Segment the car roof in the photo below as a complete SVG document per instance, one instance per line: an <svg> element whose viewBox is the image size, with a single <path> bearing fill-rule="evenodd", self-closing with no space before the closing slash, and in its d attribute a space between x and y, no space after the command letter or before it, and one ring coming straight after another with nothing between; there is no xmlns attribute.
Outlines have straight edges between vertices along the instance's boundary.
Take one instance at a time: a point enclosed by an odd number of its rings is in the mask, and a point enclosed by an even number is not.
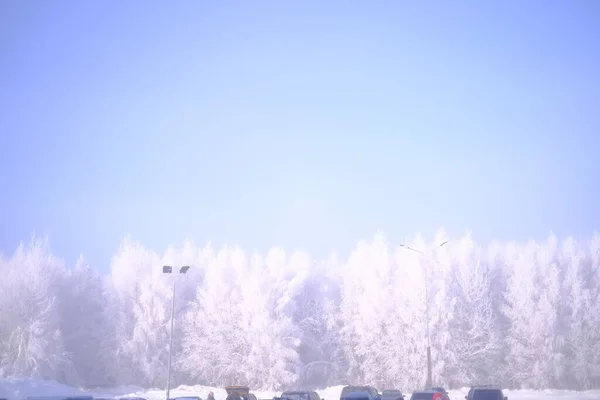
<svg viewBox="0 0 600 400"><path fill-rule="evenodd" d="M369 393L368 393L364 391L353 391L355 392L348 393L348 394L343 397L345 398L367 398L370 396Z"/></svg>
<svg viewBox="0 0 600 400"><path fill-rule="evenodd" d="M27 400L61 400L66 399L87 400L93 400L93 396L85 395L63 395L59 396L31 396L27 397Z"/></svg>
<svg viewBox="0 0 600 400"><path fill-rule="evenodd" d="M191 399L200 399L200 397L198 396L178 396L170 399L170 400L174 400Z"/></svg>
<svg viewBox="0 0 600 400"><path fill-rule="evenodd" d="M287 395L303 395L318 394L317 392L310 390L292 390L288 391L283 391L279 397L284 397Z"/></svg>

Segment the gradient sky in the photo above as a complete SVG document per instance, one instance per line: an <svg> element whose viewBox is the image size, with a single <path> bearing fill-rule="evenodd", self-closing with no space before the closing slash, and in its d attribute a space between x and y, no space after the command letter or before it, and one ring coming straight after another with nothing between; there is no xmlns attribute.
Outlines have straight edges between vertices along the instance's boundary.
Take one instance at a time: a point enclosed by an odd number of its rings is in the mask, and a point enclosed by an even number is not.
<svg viewBox="0 0 600 400"><path fill-rule="evenodd" d="M181 245L186 237L201 245L211 238L215 244L228 243L262 251L273 245L306 250L320 257L334 247L345 253L361 238L370 238L381 228L394 243L421 231L430 238L440 226L453 236L470 229L477 241L543 239L550 233L587 237L600 225L600 79L600 1L455 1L451 2L357 1L55 1L0 1L0 251L7 255L34 233L49 236L53 251L72 265L81 251L93 265L104 270L125 234L161 252L170 244Z"/></svg>

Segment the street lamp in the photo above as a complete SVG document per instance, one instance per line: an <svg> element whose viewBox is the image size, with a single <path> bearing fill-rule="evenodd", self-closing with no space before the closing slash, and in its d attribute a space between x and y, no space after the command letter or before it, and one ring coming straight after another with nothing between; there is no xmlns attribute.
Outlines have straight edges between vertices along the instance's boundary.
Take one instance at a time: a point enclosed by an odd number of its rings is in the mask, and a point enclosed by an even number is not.
<svg viewBox="0 0 600 400"><path fill-rule="evenodd" d="M427 340L427 373L426 388L431 388L432 384L432 374L431 351L430 328L429 310L428 279L428 270L429 269L425 268L425 291L426 313ZM420 254L420 255L425 256L430 254L441 247L448 243L448 239L432 249L425 252L418 250L404 244L400 244L401 248L402 247Z"/></svg>
<svg viewBox="0 0 600 400"><path fill-rule="evenodd" d="M171 314L170 337L169 352L168 361L168 365L166 395L166 400L169 400L170 393L171 375L171 366L172 356L173 340L174 322L175 300L175 289L176 279L173 279L172 290L172 307ZM170 266L163 266L163 270L162 270L164 274L170 274L173 272L173 268ZM182 266L179 270L179 274L185 274L189 270L190 266Z"/></svg>

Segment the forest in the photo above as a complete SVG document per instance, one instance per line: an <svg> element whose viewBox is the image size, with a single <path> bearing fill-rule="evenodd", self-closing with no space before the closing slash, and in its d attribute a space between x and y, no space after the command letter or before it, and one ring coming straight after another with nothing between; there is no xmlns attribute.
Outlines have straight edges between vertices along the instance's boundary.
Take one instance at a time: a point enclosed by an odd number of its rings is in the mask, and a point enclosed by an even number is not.
<svg viewBox="0 0 600 400"><path fill-rule="evenodd" d="M247 252L237 246L197 246L190 242L158 253L127 237L113 256L110 266L89 266L82 255L75 265L67 265L52 252L48 239L34 238L0 258L0 376L21 376L53 380L84 388L133 384L148 388L166 386L173 279L176 279L173 360L174 384L204 384L217 387L229 384L249 384L253 389L320 388L336 384L361 383L407 391L423 386L426 375L427 326L431 336L434 381L451 389L477 383L496 383L508 388L560 388L581 390L600 387L600 234L584 239L548 237L542 241L477 244L469 233L452 239L440 230L431 241L418 235L403 245L389 243L382 233L356 244L346 257L333 252L324 259L314 259L308 254L274 247L263 254ZM162 274L162 265L191 265L188 274ZM447 244L423 255L405 246L424 252L447 240Z"/></svg>

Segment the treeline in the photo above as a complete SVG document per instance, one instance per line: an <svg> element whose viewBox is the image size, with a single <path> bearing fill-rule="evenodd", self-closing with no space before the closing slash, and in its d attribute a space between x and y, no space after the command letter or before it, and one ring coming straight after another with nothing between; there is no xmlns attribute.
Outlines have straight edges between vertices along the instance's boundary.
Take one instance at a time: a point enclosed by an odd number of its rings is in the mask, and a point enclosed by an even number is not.
<svg viewBox="0 0 600 400"><path fill-rule="evenodd" d="M177 278L173 371L175 384L247 384L256 389L279 389L303 386L321 387L352 382L408 390L422 386L425 380L427 331L425 284L427 278L434 381L447 387L461 387L472 383L495 382L509 387L587 389L600 387L600 235L580 243L569 237L561 242L551 235L544 243L493 243L483 249L468 236L457 238L425 256L401 246L391 246L380 233L372 241L359 243L345 260L333 254L326 260L314 260L304 253L287 254L277 247L265 254L248 254L238 247L213 248L209 245L199 248L188 242L181 249L169 248L162 256L126 238L112 260L109 275L101 276L81 258L73 268L67 268L42 239L20 246L12 256L0 259L0 376L15 375L57 380L72 385L90 387L135 384L147 387L164 387L167 373L172 279ZM431 244L415 237L409 247L424 251L447 239L441 232ZM164 275L163 264L193 266L187 275Z"/></svg>

